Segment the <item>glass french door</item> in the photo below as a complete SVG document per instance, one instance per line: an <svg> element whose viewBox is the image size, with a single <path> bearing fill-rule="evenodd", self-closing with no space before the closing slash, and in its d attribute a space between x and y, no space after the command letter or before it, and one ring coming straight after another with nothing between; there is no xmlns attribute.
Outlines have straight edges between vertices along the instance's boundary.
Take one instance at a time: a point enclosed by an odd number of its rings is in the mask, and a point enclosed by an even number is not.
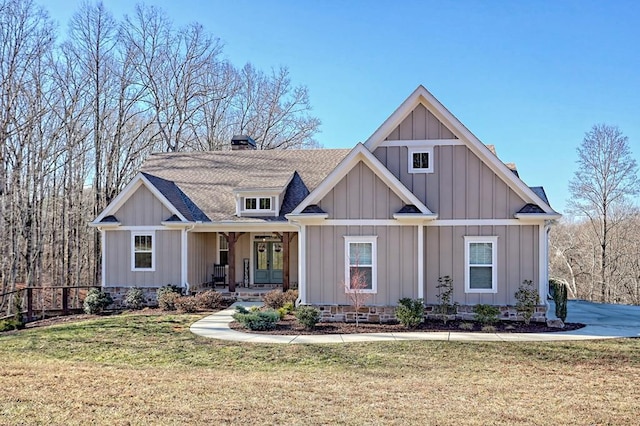
<svg viewBox="0 0 640 426"><path fill-rule="evenodd" d="M283 250L282 243L278 242L254 242L254 283L259 284L282 284L283 280Z"/></svg>

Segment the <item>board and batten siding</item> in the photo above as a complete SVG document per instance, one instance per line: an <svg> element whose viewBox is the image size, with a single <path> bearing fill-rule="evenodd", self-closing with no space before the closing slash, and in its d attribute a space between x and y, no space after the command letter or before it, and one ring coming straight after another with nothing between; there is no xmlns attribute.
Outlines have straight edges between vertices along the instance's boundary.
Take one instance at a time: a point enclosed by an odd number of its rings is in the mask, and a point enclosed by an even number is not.
<svg viewBox="0 0 640 426"><path fill-rule="evenodd" d="M160 225L162 221L166 220L173 215L143 184L131 196L118 210L115 215L123 226L151 226Z"/></svg>
<svg viewBox="0 0 640 426"><path fill-rule="evenodd" d="M306 233L307 303L321 305L350 305L344 286L347 255L345 251L345 236L377 236L377 293L366 300L366 305L385 306L396 305L399 299L404 297L417 298L417 228L413 226L307 226Z"/></svg>
<svg viewBox="0 0 640 426"><path fill-rule="evenodd" d="M216 262L217 240L217 233L203 232L188 232L188 270L187 279L190 285L197 285L211 281L211 275L213 272L213 266Z"/></svg>
<svg viewBox="0 0 640 426"><path fill-rule="evenodd" d="M148 287L158 287L170 284L181 286L181 231L171 230L156 230L154 242L155 246L155 271L131 271L131 256L132 248L131 231L125 230L112 230L105 232L106 245L106 268L105 287L125 286Z"/></svg>
<svg viewBox="0 0 640 426"><path fill-rule="evenodd" d="M422 140L445 139L455 139L456 137L452 132L421 104L420 104L392 131L386 139L389 140Z"/></svg>
<svg viewBox="0 0 640 426"><path fill-rule="evenodd" d="M433 151L434 173L408 173L408 147L378 147L373 154L411 191L432 211L438 213L439 220L458 219L511 219L526 203L498 176L464 145L435 145Z"/></svg>
<svg viewBox="0 0 640 426"><path fill-rule="evenodd" d="M350 170L318 204L328 214L330 219L389 219L404 206L404 202L365 164L361 161Z"/></svg>
<svg viewBox="0 0 640 426"><path fill-rule="evenodd" d="M531 280L536 284L539 279L539 242L538 225L524 225L522 226L487 226L425 227L424 250L425 303L430 304L438 304L438 278L447 275L451 276L453 280L454 292L452 301L464 305L486 304L501 305L511 305L515 303L514 294L524 280ZM465 236L498 236L497 255L497 288L498 292L494 294L468 294L464 292L465 274Z"/></svg>

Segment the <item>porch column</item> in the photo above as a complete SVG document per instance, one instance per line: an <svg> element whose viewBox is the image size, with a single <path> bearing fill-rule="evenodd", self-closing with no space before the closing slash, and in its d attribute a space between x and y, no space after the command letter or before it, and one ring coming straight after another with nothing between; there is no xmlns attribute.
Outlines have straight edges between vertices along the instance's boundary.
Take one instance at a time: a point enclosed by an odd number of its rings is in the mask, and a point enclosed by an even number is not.
<svg viewBox="0 0 640 426"><path fill-rule="evenodd" d="M289 254L290 242L290 232L283 232L282 236L283 248L283 293L290 289L290 270L289 272L290 266Z"/></svg>
<svg viewBox="0 0 640 426"><path fill-rule="evenodd" d="M229 232L227 239L228 241L228 250L229 278L229 292L235 292L236 279L235 256L235 245L238 239L243 233Z"/></svg>

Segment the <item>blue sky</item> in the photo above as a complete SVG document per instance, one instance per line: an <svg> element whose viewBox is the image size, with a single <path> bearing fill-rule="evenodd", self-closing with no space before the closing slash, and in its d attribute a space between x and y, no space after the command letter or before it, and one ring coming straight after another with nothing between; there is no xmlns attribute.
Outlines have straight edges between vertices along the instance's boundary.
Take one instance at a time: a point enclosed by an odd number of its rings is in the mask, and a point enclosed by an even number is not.
<svg viewBox="0 0 640 426"><path fill-rule="evenodd" d="M286 65L294 82L308 86L315 115L323 121L317 140L326 147L349 147L368 138L394 109L421 83L484 143L495 145L500 159L517 164L521 177L529 185L543 185L555 209L563 212L568 196L567 185L576 168L576 148L592 125L599 123L615 124L628 136L635 159L640 157L640 1L608 1L570 0L552 1L343 1L147 0L165 9L178 25L196 21L225 43L224 55L238 67L249 61L263 70ZM67 21L81 0L40 0L65 33ZM135 0L103 0L117 18L133 11Z"/></svg>

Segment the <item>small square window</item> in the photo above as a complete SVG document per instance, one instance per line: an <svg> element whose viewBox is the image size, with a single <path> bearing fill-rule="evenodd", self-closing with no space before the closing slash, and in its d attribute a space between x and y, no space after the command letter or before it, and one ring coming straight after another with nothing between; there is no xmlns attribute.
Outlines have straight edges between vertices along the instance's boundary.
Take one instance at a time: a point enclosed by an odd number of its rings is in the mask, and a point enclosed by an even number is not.
<svg viewBox="0 0 640 426"><path fill-rule="evenodd" d="M245 201L245 210L253 210L257 209L257 199L255 198L246 198Z"/></svg>
<svg viewBox="0 0 640 426"><path fill-rule="evenodd" d="M260 210L271 210L271 199L269 198L260 198L259 201L259 206Z"/></svg>
<svg viewBox="0 0 640 426"><path fill-rule="evenodd" d="M408 173L433 173L433 147L428 147L426 148L409 148L408 153L409 153L408 160Z"/></svg>

